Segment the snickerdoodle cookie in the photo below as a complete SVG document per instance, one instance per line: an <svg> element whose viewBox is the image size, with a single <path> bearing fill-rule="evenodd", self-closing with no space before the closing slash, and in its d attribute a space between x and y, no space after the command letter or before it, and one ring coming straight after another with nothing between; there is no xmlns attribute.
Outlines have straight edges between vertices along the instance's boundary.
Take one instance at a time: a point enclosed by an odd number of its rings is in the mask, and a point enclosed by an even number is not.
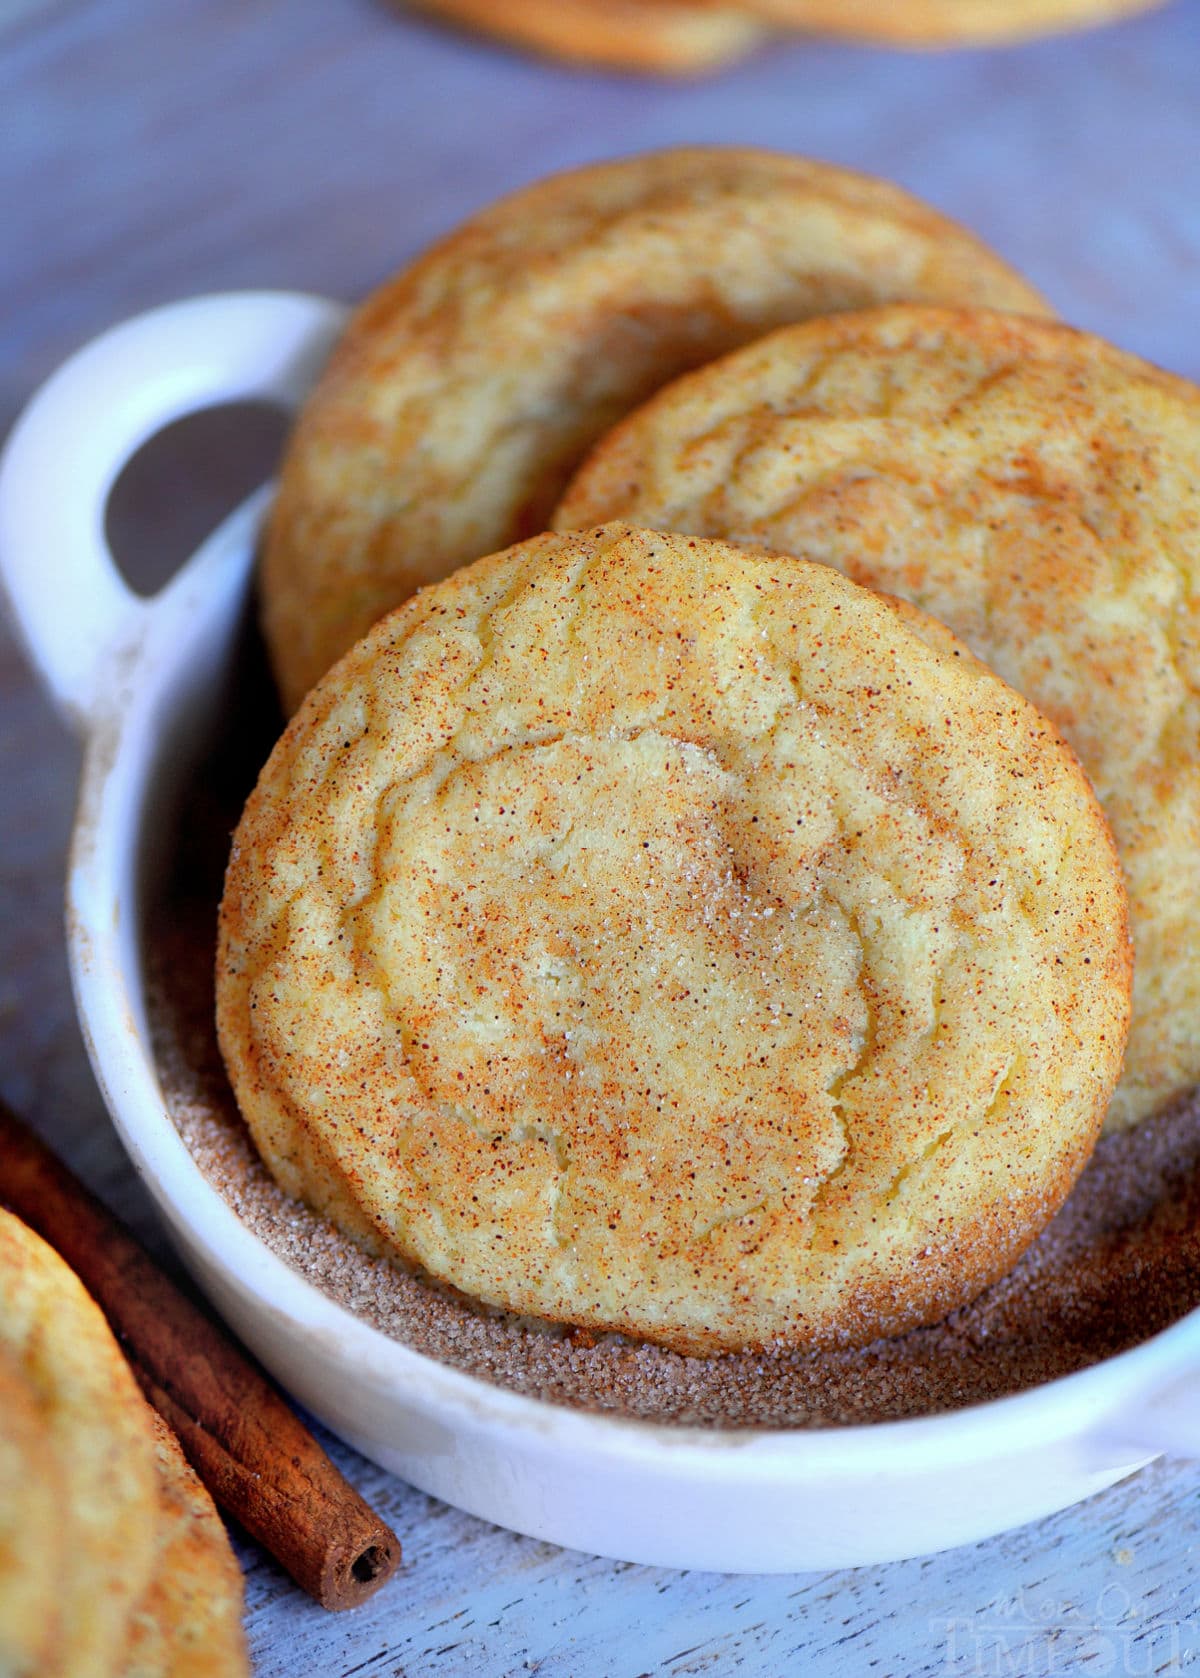
<svg viewBox="0 0 1200 1678"><path fill-rule="evenodd" d="M302 413L286 456L261 572L265 631L286 707L293 710L313 681L386 610L458 565L542 530L569 475L592 443L619 418L673 376L787 321L898 298L961 302L1042 313L1038 295L978 240L892 185L803 159L747 149L699 147L605 163L540 182L486 209L373 295L359 311Z"/></svg>
<svg viewBox="0 0 1200 1678"><path fill-rule="evenodd" d="M240 1568L212 1499L183 1455L177 1439L155 1411L147 1409L157 1476L156 1550L149 1587L133 1612L121 1678L250 1678L249 1659L242 1622L243 1582Z"/></svg>
<svg viewBox="0 0 1200 1678"><path fill-rule="evenodd" d="M130 1615L149 1582L153 1568L157 1495L153 1456L144 1399L100 1311L59 1256L14 1216L0 1209L0 1351L17 1371L44 1426L46 1447L62 1498L57 1513L63 1540L58 1547L58 1627L53 1670L73 1678L104 1678L120 1669ZM26 1461L25 1472L37 1472L39 1460Z"/></svg>
<svg viewBox="0 0 1200 1678"><path fill-rule="evenodd" d="M561 528L615 518L762 545L831 564L860 582L910 599L951 626L989 664L1050 716L1079 754L1112 824L1129 886L1136 967L1133 1022L1124 1073L1108 1121L1111 1129L1133 1123L1200 1079L1200 390L1094 338L1057 325L985 314L896 307L816 322L780 332L674 384L613 432L582 469L555 517Z"/></svg>
<svg viewBox="0 0 1200 1678"><path fill-rule="evenodd" d="M22 1369L7 1349L0 1349L0 1562L0 1672L7 1678L31 1678L54 1669L59 1647L60 1593L59 1541L63 1500L66 1494L65 1470L53 1443L51 1427Z"/></svg>
<svg viewBox="0 0 1200 1678"><path fill-rule="evenodd" d="M464 568L382 620L311 693L277 746L238 825L222 903L217 978L220 1040L241 1110L277 1181L360 1240L498 1306L701 1352L771 1343L852 1344L940 1317L1006 1269L1060 1204L1091 1148L1120 1066L1130 990L1124 894L1108 830L1076 761L1043 717L938 626L820 566L613 524L587 533L542 536Z"/></svg>
<svg viewBox="0 0 1200 1678"><path fill-rule="evenodd" d="M453 23L476 28L505 41L566 61L683 76L713 69L743 57L767 37L768 26L745 9L716 0L501 0L408 0L415 9L438 15Z"/></svg>
<svg viewBox="0 0 1200 1678"><path fill-rule="evenodd" d="M241 1623L242 1577L219 1516L173 1438L144 1399L101 1311L59 1255L14 1216L0 1209L0 1557L0 1671L12 1678L185 1678L249 1678L249 1662Z"/></svg>
<svg viewBox="0 0 1200 1678"><path fill-rule="evenodd" d="M1069 30L1098 26L1162 4L1164 0L742 0L747 11L780 27L909 47L932 47L1013 42Z"/></svg>

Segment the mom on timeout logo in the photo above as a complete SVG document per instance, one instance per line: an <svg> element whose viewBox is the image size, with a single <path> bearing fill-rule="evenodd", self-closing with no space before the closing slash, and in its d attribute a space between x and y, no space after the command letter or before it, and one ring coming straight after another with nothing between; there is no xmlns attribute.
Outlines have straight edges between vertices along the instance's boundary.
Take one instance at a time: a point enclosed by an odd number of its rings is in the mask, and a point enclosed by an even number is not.
<svg viewBox="0 0 1200 1678"><path fill-rule="evenodd" d="M1200 1669L1200 1602L1181 1601L1178 1596L1137 1598L1118 1581L1110 1581L1091 1604L1054 1600L1049 1587L1001 1598L976 1613L930 1619L931 1641L941 1656L941 1664L932 1668L942 1678L1048 1678L1085 1672L1089 1678L1148 1678Z"/></svg>

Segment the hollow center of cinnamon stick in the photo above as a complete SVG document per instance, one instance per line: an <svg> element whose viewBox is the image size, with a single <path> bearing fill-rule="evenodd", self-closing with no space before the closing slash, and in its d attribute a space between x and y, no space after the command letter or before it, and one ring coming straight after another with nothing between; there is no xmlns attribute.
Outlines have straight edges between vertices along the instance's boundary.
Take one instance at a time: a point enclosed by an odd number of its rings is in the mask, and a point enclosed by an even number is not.
<svg viewBox="0 0 1200 1678"><path fill-rule="evenodd" d="M372 1545L365 1549L352 1563L351 1570L354 1579L361 1584L368 1584L377 1578L387 1565L388 1557L380 1547Z"/></svg>

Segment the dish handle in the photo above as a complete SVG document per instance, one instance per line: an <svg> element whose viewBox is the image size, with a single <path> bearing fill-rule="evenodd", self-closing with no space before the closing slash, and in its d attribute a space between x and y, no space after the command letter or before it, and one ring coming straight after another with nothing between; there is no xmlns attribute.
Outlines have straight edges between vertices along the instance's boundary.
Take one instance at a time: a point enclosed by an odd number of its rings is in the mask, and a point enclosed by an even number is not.
<svg viewBox="0 0 1200 1678"><path fill-rule="evenodd" d="M71 725L86 733L95 721L123 658L139 643L150 602L133 593L120 575L105 537L104 514L114 481L140 447L168 424L200 409L233 401L260 400L293 412L306 394L344 323L343 307L315 296L286 292L246 292L202 296L155 309L117 326L82 348L41 387L21 414L0 457L0 581L29 656L55 703Z"/></svg>

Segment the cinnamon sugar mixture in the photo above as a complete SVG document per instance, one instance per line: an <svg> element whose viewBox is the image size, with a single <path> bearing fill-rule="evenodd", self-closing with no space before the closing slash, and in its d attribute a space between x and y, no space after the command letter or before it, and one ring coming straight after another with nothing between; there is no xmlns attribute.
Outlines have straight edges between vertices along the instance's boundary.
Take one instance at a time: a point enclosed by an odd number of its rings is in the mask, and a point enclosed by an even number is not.
<svg viewBox="0 0 1200 1678"><path fill-rule="evenodd" d="M733 1426L832 1425L909 1417L993 1399L1079 1369L1137 1343L1200 1303L1200 1092L1138 1127L1104 1140L1061 1213L1008 1276L942 1323L858 1350L815 1354L785 1350L694 1359L615 1335L598 1337L506 1316L365 1254L320 1218L279 1191L258 1159L225 1080L213 1027L212 975L216 906L228 837L253 768L266 751L242 739L239 752L219 754L195 782L184 810L173 875L148 917L150 1006L161 1080L170 1112L205 1176L266 1245L334 1299L377 1328L421 1352L487 1380L550 1401L663 1422Z"/></svg>

